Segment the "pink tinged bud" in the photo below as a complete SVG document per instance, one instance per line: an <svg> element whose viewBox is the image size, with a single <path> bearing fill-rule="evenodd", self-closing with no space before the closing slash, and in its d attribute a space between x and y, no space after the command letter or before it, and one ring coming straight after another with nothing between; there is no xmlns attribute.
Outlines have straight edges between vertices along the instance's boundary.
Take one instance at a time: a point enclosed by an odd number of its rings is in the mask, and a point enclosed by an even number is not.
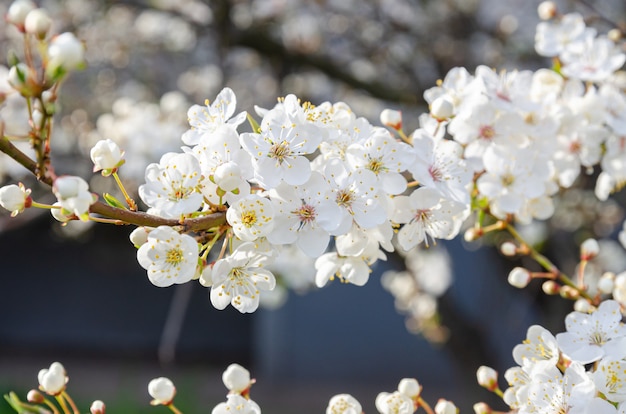
<svg viewBox="0 0 626 414"><path fill-rule="evenodd" d="M39 391L33 389L28 392L27 397L27 401L34 404L40 404L44 402L45 398Z"/></svg>
<svg viewBox="0 0 626 414"><path fill-rule="evenodd" d="M388 109L384 109L380 115L380 120L383 125L387 126L396 130L400 130L402 127L402 116L401 111L394 110Z"/></svg>
<svg viewBox="0 0 626 414"><path fill-rule="evenodd" d="M437 403L434 408L436 414L457 414L457 407L450 401L442 399L440 399Z"/></svg>
<svg viewBox="0 0 626 414"><path fill-rule="evenodd" d="M467 229L464 234L464 240L467 242L475 241L476 240L482 236L482 230L480 229L475 228L471 227L471 228Z"/></svg>
<svg viewBox="0 0 626 414"><path fill-rule="evenodd" d="M579 298L580 296L580 292L574 288L573 288L569 286L565 285L560 288L559 292L560 296L564 298L564 299L575 300Z"/></svg>
<svg viewBox="0 0 626 414"><path fill-rule="evenodd" d="M492 413L492 409L487 404L483 402L480 402L475 404L474 405L473 407L475 414L490 414Z"/></svg>
<svg viewBox="0 0 626 414"><path fill-rule="evenodd" d="M540 3L537 10L540 19L545 20L550 20L557 16L558 11L557 7L555 3L551 1L545 1Z"/></svg>
<svg viewBox="0 0 626 414"><path fill-rule="evenodd" d="M513 286L521 289L528 285L532 278L530 273L527 269L520 267L516 267L512 269L508 276L508 282Z"/></svg>
<svg viewBox="0 0 626 414"><path fill-rule="evenodd" d="M510 242L504 242L500 247L500 249L501 253L505 256L510 256L508 257L515 256L517 253L517 247L514 243Z"/></svg>
<svg viewBox="0 0 626 414"><path fill-rule="evenodd" d="M490 391L495 391L498 387L497 381L498 375L494 369L487 366L482 366L478 368L476 375L478 384Z"/></svg>
<svg viewBox="0 0 626 414"><path fill-rule="evenodd" d="M8 185L0 188L0 205L7 210L12 212L11 213L12 218L32 205L32 199L30 196L31 190L24 187L22 183L18 185Z"/></svg>
<svg viewBox="0 0 626 414"><path fill-rule="evenodd" d="M398 387L398 391L403 394L412 399L418 398L421 392L421 387L417 380L412 378L405 378L400 381Z"/></svg>
<svg viewBox="0 0 626 414"><path fill-rule="evenodd" d="M52 25L52 20L44 9L35 9L30 11L26 17L24 25L26 32L34 35L38 38L43 40L46 36Z"/></svg>
<svg viewBox="0 0 626 414"><path fill-rule="evenodd" d="M105 414L106 410L106 407L103 401L99 400L95 400L91 405L90 409L90 413L93 414Z"/></svg>
<svg viewBox="0 0 626 414"><path fill-rule="evenodd" d="M434 100L430 106L430 112L433 117L439 120L444 120L448 119L454 115L454 106L448 97L444 96L440 96Z"/></svg>
<svg viewBox="0 0 626 414"><path fill-rule="evenodd" d="M590 238L586 240L581 244L581 253L580 253L582 261L586 261L590 260L594 258L598 255L599 251L599 243L594 239Z"/></svg>
<svg viewBox="0 0 626 414"><path fill-rule="evenodd" d="M542 289L545 294L549 295L553 295L558 294L561 288L556 282L549 280L545 281L542 285Z"/></svg>
<svg viewBox="0 0 626 414"><path fill-rule="evenodd" d="M154 379L150 381L148 387L148 391L150 395L153 399L150 404L153 405L167 405L171 404L173 400L176 393L176 389L172 381L167 378L163 377L159 377Z"/></svg>
<svg viewBox="0 0 626 414"><path fill-rule="evenodd" d="M27 16L29 12L33 10L37 7L35 3L29 0L16 0L10 6L5 17L6 21L16 26L20 31L24 31L24 24Z"/></svg>
<svg viewBox="0 0 626 414"><path fill-rule="evenodd" d="M597 289L603 294L610 294L613 290L615 286L615 274L611 272L605 272L601 277L598 282Z"/></svg>
<svg viewBox="0 0 626 414"><path fill-rule="evenodd" d="M230 393L239 394L248 389L252 383L249 371L241 366L237 364L231 364L224 372L222 376L223 382L227 389L229 389Z"/></svg>
<svg viewBox="0 0 626 414"><path fill-rule="evenodd" d="M58 362L51 363L50 369L43 369L39 371L38 378L40 389L50 395L54 396L59 394L63 391L68 380L65 370L62 364Z"/></svg>

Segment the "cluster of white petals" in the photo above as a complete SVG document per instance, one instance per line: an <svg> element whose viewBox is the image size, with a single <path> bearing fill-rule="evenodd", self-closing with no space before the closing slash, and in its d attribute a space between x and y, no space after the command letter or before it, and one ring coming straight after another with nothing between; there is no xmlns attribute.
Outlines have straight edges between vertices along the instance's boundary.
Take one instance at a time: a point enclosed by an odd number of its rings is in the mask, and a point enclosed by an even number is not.
<svg viewBox="0 0 626 414"><path fill-rule="evenodd" d="M613 300L606 300L595 310L589 314L576 311L569 314L565 321L567 331L554 336L543 327L536 325L529 328L526 340L514 348L513 355L518 366L508 369L504 375L510 386L504 393L504 401L520 414L543 412L571 412L622 413L626 408L626 379L624 359L626 355L626 328L622 322L622 316L619 303Z"/></svg>

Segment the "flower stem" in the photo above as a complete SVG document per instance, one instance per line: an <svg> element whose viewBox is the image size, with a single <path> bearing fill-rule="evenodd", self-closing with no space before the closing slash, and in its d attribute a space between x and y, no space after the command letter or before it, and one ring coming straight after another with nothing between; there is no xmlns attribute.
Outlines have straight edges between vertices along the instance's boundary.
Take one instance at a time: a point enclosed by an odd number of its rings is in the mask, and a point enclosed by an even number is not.
<svg viewBox="0 0 626 414"><path fill-rule="evenodd" d="M422 397L418 397L417 401L416 401L418 406L421 406L427 413L428 414L434 414L434 412L430 406Z"/></svg>
<svg viewBox="0 0 626 414"><path fill-rule="evenodd" d="M525 246L528 248L530 256L545 269L549 272L555 275L555 279L564 284L574 289L591 304L596 304L596 301L582 288L572 281L568 275L560 271L557 266L552 263L549 259L540 253L533 247L527 243L524 239L510 223L506 223L506 229L520 244Z"/></svg>
<svg viewBox="0 0 626 414"><path fill-rule="evenodd" d="M118 172L113 172L112 174L117 184L125 198L125 200L129 207L131 211L137 211L137 205L135 201L129 196L126 190L117 173Z"/></svg>
<svg viewBox="0 0 626 414"><path fill-rule="evenodd" d="M178 408L173 405L175 404L168 404L167 406L173 413L178 414L184 414Z"/></svg>
<svg viewBox="0 0 626 414"><path fill-rule="evenodd" d="M63 391L61 395L70 405L72 409L74 414L80 414L80 412L73 400L66 391Z"/></svg>

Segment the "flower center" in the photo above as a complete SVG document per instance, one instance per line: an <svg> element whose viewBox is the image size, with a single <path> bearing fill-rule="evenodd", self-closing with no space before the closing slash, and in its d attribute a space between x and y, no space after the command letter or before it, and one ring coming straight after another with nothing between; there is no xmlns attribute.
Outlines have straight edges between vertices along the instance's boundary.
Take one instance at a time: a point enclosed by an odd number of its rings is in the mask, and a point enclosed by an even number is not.
<svg viewBox="0 0 626 414"><path fill-rule="evenodd" d="M384 164L381 158L371 158L367 166L367 168L373 172L378 175L379 173L380 172L384 170Z"/></svg>
<svg viewBox="0 0 626 414"><path fill-rule="evenodd" d="M241 221L243 225L249 228L254 225L257 221L256 212L254 211L244 211L241 217Z"/></svg>
<svg viewBox="0 0 626 414"><path fill-rule="evenodd" d="M488 140L492 139L495 135L495 129L490 125L484 125L486 126L481 126L479 130L479 135L480 137Z"/></svg>
<svg viewBox="0 0 626 414"><path fill-rule="evenodd" d="M286 157L287 157L291 154L291 150L287 141L281 141L283 142L273 144L270 149L268 153L268 157L276 159L280 163L282 163Z"/></svg>
<svg viewBox="0 0 626 414"><path fill-rule="evenodd" d="M508 187L514 183L515 179L514 175L510 174L506 174L501 177L501 182L504 187Z"/></svg>
<svg viewBox="0 0 626 414"><path fill-rule="evenodd" d="M300 221L299 230L306 225L314 221L316 217L316 212L313 206L307 204L303 204L299 209L292 211L292 215L293 214L298 217Z"/></svg>
<svg viewBox="0 0 626 414"><path fill-rule="evenodd" d="M338 193L336 200L338 205L348 208L350 207L352 203L354 198L352 192L350 191L343 190Z"/></svg>
<svg viewBox="0 0 626 414"><path fill-rule="evenodd" d="M183 251L179 248L174 248L167 251L166 256L165 262L170 265L176 265L180 264L183 260Z"/></svg>
<svg viewBox="0 0 626 414"><path fill-rule="evenodd" d="M428 170L430 175L431 175L432 179L436 182L442 181L443 177L443 174L439 168L435 166L431 165Z"/></svg>

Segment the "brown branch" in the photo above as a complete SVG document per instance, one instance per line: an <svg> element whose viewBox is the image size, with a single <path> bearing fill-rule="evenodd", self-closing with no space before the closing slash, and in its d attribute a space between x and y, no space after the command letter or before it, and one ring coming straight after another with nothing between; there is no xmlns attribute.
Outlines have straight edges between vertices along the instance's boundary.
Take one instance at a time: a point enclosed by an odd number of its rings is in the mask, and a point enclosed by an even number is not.
<svg viewBox="0 0 626 414"><path fill-rule="evenodd" d="M223 225L226 221L224 212L215 213L200 217L187 219L180 221L176 219L169 219L156 216L141 212L135 212L111 206L99 201L90 206L90 212L108 218L122 221L126 224L131 224L139 226L157 227L162 225L171 226L182 226L185 231L200 231ZM0 138L0 151L8 155L36 176L37 167L37 163L17 148L5 135ZM46 176L39 179L42 182L51 186L53 185L52 177Z"/></svg>

